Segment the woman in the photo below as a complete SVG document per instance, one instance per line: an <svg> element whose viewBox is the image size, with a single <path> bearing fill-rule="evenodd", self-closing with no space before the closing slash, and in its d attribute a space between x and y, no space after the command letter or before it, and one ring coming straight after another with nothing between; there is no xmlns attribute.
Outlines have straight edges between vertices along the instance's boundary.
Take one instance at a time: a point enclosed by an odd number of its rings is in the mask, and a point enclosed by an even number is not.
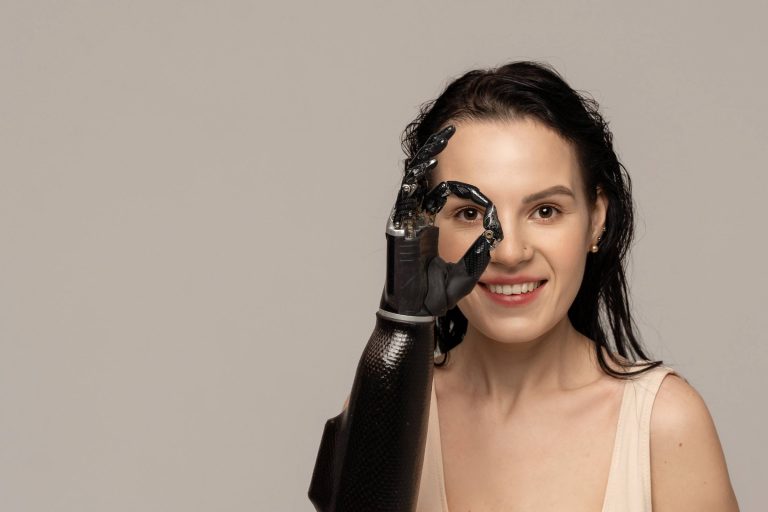
<svg viewBox="0 0 768 512"><path fill-rule="evenodd" d="M440 156L432 181L457 180L475 184L495 204L505 237L495 250L478 286L439 322L438 343L446 358L434 375L434 412L439 412L439 429L431 420L428 450L441 440L445 498L451 510L601 510L651 510L719 510L738 510L719 441L706 406L693 387L659 363L636 365L631 362L648 360L633 330L623 268L633 229L630 183L612 148L611 135L593 102L576 93L550 68L532 63L514 63L492 71L472 71L455 81L407 128L403 146L411 152L432 132L449 121L457 126L456 134ZM480 211L451 198L438 216L440 255L450 262L458 258ZM635 437L613 445L621 408L628 401L645 413L644 417L622 416L621 435ZM650 453L620 453L621 448L641 447L646 428L650 430ZM524 294L508 286L517 281L532 283L536 288ZM422 478L422 494L434 491L433 480ZM431 471L430 460L427 456L424 470ZM612 339L618 354L607 347Z"/></svg>
<svg viewBox="0 0 768 512"><path fill-rule="evenodd" d="M670 368L649 360L635 335L623 267L634 228L629 178L612 149L612 137L594 102L573 91L551 67L522 61L489 71L471 71L450 84L437 100L426 105L403 135L409 166L432 134L452 125L456 129L428 175L429 185L453 181L476 186L488 201L484 208L466 195L451 194L433 220L439 229L438 254L450 264L458 261L489 226L488 208L492 202L504 238L495 245L475 287L436 320L438 354L431 390L424 459L420 475L416 509L421 512L523 510L548 511L738 511L719 440L709 412L699 394Z"/></svg>

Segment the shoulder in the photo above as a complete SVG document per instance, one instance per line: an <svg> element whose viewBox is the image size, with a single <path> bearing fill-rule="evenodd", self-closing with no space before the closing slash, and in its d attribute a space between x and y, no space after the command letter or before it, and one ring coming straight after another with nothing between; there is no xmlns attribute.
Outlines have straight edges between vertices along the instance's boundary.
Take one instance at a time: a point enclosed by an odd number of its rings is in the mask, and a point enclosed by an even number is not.
<svg viewBox="0 0 768 512"><path fill-rule="evenodd" d="M651 416L650 433L652 507L655 512L716 511L721 512L738 511L738 505L733 491L720 441L711 415L701 395L683 378L671 372L663 378L654 402Z"/></svg>

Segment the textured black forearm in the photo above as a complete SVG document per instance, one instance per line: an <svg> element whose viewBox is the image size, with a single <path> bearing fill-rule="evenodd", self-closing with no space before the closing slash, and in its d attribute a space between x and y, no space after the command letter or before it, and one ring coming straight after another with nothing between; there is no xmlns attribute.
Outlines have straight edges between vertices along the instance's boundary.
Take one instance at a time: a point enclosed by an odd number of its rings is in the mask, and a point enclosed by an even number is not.
<svg viewBox="0 0 768 512"><path fill-rule="evenodd" d="M396 321L377 315L377 323L359 362L348 406L342 414L330 419L326 424L308 496L319 512L407 512L415 510L425 446L433 371L434 329L432 322L415 323Z"/></svg>

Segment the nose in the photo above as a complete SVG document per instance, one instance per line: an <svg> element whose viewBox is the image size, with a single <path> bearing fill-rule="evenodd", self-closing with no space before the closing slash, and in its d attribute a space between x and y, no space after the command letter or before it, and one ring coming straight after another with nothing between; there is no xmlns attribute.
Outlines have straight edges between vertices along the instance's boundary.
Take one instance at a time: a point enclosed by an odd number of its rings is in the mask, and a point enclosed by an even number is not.
<svg viewBox="0 0 768 512"><path fill-rule="evenodd" d="M503 240L491 252L491 264L495 263L510 268L515 268L530 260L533 254L533 251L526 242L523 230L517 226L502 225L504 236Z"/></svg>

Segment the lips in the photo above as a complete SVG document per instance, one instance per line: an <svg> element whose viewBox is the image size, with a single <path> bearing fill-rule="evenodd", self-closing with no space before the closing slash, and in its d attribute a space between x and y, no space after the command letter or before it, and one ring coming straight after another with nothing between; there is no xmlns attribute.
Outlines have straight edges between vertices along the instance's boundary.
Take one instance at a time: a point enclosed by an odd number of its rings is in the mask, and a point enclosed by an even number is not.
<svg viewBox="0 0 768 512"><path fill-rule="evenodd" d="M528 293L539 287L543 283L543 279L538 281L525 282L521 284L502 284L488 283L487 286L491 292L506 295L515 295L524 293Z"/></svg>
<svg viewBox="0 0 768 512"><path fill-rule="evenodd" d="M523 306L531 303L540 296L548 281L545 279L530 279L528 278L524 281L519 278L513 280L520 281L513 284L508 282L511 278L502 283L495 279L491 282L482 282L478 283L481 290L486 297L496 304L508 307L514 307ZM531 290L523 293L511 293L517 291L522 291L523 286L527 287L526 283L538 283L538 286ZM505 293L508 289L511 294L497 293L492 290L499 290L499 286Z"/></svg>

